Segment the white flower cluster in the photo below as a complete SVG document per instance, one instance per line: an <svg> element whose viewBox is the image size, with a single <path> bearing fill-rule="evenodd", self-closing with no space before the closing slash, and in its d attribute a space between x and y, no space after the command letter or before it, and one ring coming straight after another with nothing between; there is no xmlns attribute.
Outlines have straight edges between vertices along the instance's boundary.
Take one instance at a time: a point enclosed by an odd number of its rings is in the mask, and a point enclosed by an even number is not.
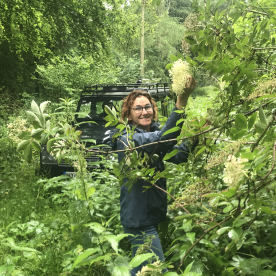
<svg viewBox="0 0 276 276"><path fill-rule="evenodd" d="M184 90L186 85L186 84L188 81L187 77L190 75L190 68L191 70L189 63L180 59L176 61L175 61L172 66L170 70L169 69L169 74L172 80L172 90L178 95L182 94L186 91Z"/></svg>
<svg viewBox="0 0 276 276"><path fill-rule="evenodd" d="M241 179L243 175L246 175L245 171L243 169L244 165L241 163L244 163L248 161L247 159L237 158L235 156L231 155L232 156L229 156L228 160L225 164L225 168L224 173L225 173L224 182L230 187L236 187L238 183Z"/></svg>
<svg viewBox="0 0 276 276"><path fill-rule="evenodd" d="M153 269L146 266L145 266L135 275L138 276L157 276L162 275L162 271L161 267L160 269ZM158 261L151 264L155 266L156 267L158 267L162 264L160 263L162 262Z"/></svg>
<svg viewBox="0 0 276 276"><path fill-rule="evenodd" d="M11 123L7 124L8 132L8 137L16 143L19 143L21 140L18 136L20 133L26 131L31 132L32 128L28 126L28 124L27 120L24 119L19 116Z"/></svg>

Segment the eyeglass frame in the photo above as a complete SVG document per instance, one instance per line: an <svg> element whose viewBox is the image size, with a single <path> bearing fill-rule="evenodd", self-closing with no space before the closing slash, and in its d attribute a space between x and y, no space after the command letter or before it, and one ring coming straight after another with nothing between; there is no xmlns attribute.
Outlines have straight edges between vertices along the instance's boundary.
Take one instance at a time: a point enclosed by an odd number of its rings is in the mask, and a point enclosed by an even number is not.
<svg viewBox="0 0 276 276"><path fill-rule="evenodd" d="M146 104L144 107L140 106L138 106L142 108L142 109L139 113L136 108L138 107L130 108L133 109L136 114L140 114L143 113L144 108L146 112L148 112L153 111L153 104ZM146 108L146 107L149 108L149 107L152 109L147 111Z"/></svg>

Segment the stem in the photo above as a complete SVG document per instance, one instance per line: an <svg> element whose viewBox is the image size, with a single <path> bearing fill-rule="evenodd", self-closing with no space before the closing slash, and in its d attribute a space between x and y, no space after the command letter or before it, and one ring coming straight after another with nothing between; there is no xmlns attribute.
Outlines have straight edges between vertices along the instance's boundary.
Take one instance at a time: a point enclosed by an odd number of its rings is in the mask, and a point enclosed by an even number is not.
<svg viewBox="0 0 276 276"><path fill-rule="evenodd" d="M232 218L232 216L230 216L228 217L221 222L214 226L208 229L188 250L185 254L183 258L181 259L180 264L178 268L178 272L179 270L182 265L184 260L190 252L196 245L199 242L210 232L221 225L222 224Z"/></svg>

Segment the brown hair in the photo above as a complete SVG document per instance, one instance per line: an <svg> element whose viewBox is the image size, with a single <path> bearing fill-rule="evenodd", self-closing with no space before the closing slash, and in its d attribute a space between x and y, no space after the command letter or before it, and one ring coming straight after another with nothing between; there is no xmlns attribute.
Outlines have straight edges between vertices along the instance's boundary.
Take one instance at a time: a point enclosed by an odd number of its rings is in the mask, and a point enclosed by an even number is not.
<svg viewBox="0 0 276 276"><path fill-rule="evenodd" d="M153 116L154 120L157 120L158 110L157 104L148 92L141 90L133 90L123 101L123 105L122 107L121 116L123 120L130 115L132 106L136 98L139 97L143 96L147 98L153 106Z"/></svg>

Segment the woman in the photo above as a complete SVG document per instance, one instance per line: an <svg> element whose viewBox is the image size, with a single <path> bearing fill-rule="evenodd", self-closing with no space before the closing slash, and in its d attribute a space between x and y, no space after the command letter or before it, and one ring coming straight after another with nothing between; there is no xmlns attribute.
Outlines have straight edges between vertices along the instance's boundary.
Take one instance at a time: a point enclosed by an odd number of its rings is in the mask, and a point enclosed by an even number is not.
<svg viewBox="0 0 276 276"><path fill-rule="evenodd" d="M139 90L135 90L128 95L125 99L122 108L122 119L128 118L129 124L136 127L135 132L132 138L136 147L145 145L137 150L139 154L142 150L150 155L157 154L159 158L152 161L155 162L149 166L158 171L164 171L163 156L177 147L180 151L168 161L178 164L187 161L189 149L185 142L178 147L175 140L147 146L146 145L155 142L169 140L175 138L180 134L180 130L163 136L166 131L176 126L176 122L183 117L174 111L183 109L187 104L188 99L196 85L196 80L190 76L184 93L178 96L175 108L169 117L161 131L155 121L157 118L157 107L155 102L147 92ZM144 244L146 239L149 247L146 251L153 252L157 255L160 261L164 261L164 256L158 234L158 223L166 219L167 205L167 195L161 189L166 190L166 179L160 178L155 184L161 188L160 190L144 180L140 179L134 184L130 193L128 193L128 189L125 185L128 179L125 179L124 183L121 188L120 202L121 206L121 224L123 225L125 233L133 234L129 238L132 245L132 252L134 257L139 245ZM126 132L114 142L113 149L123 150L128 143ZM135 275L148 262L144 262L139 266L135 268L131 271L131 275ZM118 157L119 163L124 157L124 153L119 151ZM150 188L145 190L145 186L151 186ZM182 123L178 124L181 129ZM151 239L147 239L150 235Z"/></svg>

